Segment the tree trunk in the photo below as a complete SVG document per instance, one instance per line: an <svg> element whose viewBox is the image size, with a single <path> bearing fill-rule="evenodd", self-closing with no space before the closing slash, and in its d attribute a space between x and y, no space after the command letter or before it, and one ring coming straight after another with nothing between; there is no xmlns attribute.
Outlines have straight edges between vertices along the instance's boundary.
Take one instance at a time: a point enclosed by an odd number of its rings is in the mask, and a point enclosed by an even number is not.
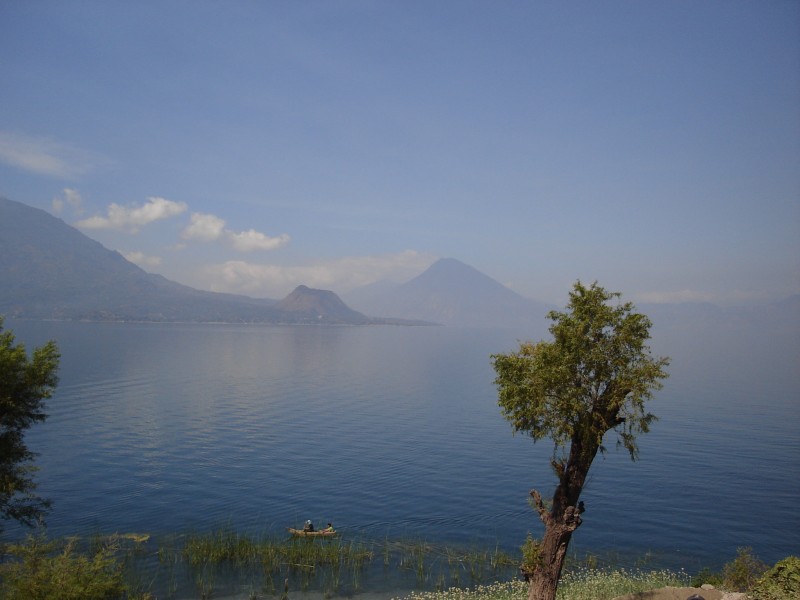
<svg viewBox="0 0 800 600"><path fill-rule="evenodd" d="M580 525L582 521L580 515L583 510L582 505L578 502L590 467L599 447L598 443L584 443L577 435L572 441L569 458L565 467L555 469L559 475L559 484L553 496L552 506L549 512L544 505L540 494L535 490L531 491L536 509L546 529L540 546L539 562L532 572L528 574L530 582L528 600L555 600L557 587L566 556L567 549L573 533Z"/></svg>
<svg viewBox="0 0 800 600"><path fill-rule="evenodd" d="M555 600L558 583L566 555L567 549L574 527L562 524L552 526L547 528L541 544L542 551L540 564L535 570L530 582L528 600Z"/></svg>
<svg viewBox="0 0 800 600"><path fill-rule="evenodd" d="M573 506L554 506L548 515L541 502L541 498L537 492L533 491L532 495L546 526L545 533L540 545L541 551L540 560L530 577L528 600L555 600L558 583L565 559L567 550L572 534L580 525L582 521L578 510Z"/></svg>

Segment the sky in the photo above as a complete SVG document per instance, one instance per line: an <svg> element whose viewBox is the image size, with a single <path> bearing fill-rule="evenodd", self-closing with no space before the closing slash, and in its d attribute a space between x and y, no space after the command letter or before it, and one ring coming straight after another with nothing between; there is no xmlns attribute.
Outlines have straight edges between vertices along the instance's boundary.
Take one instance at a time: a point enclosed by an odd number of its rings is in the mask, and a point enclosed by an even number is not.
<svg viewBox="0 0 800 600"><path fill-rule="evenodd" d="M465 262L528 298L564 305L574 281L596 282L637 302L707 301L729 305L778 300L800 292L800 3L793 1L480 1L462 0L184 1L0 0L0 195L48 211L146 270L197 288L279 299L301 284L343 293L381 280L407 281L444 256Z"/></svg>

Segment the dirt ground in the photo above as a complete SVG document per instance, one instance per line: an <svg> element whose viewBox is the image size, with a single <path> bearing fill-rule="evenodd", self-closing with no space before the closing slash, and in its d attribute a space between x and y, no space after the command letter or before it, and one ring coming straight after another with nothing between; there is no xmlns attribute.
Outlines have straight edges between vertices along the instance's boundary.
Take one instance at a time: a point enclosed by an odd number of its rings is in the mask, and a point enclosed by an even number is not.
<svg viewBox="0 0 800 600"><path fill-rule="evenodd" d="M705 600L746 600L746 595L738 593L725 593L719 590L713 589L705 589L686 587L682 588L670 587L666 587L655 590L630 594L613 599L616 600L686 600L693 595L698 595Z"/></svg>

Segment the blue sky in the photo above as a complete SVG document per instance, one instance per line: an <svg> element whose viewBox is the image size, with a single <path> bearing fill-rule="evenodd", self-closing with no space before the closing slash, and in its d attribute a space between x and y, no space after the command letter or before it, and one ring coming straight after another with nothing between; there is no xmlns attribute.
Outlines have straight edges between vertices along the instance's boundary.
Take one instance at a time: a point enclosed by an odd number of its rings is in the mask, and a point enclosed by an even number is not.
<svg viewBox="0 0 800 600"><path fill-rule="evenodd" d="M800 291L800 2L685 1L533 2L410 1L160 2L3 0L0 4L0 195L49 211L148 270L196 287L279 299L300 283L340 292L378 280L407 281L441 256L460 259L526 296L563 305L574 280L595 281L636 301L706 300L725 304L780 299Z"/></svg>

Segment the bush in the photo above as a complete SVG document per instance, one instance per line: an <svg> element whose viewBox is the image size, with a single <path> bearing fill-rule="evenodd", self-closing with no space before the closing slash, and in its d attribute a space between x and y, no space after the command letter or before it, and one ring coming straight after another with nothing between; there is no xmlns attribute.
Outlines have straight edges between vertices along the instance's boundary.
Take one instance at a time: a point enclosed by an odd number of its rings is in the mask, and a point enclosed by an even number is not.
<svg viewBox="0 0 800 600"><path fill-rule="evenodd" d="M695 587L698 588L705 584L711 585L715 587L720 587L723 583L723 579L720 573L711 571L708 567L705 567L692 578L690 583L691 587Z"/></svg>
<svg viewBox="0 0 800 600"><path fill-rule="evenodd" d="M794 600L800 597L800 557L790 556L777 563L760 578L751 591L750 596L755 600Z"/></svg>
<svg viewBox="0 0 800 600"><path fill-rule="evenodd" d="M541 559L541 547L539 541L537 540L529 533L521 549L522 551L522 557L521 571L527 576L532 575Z"/></svg>
<svg viewBox="0 0 800 600"><path fill-rule="evenodd" d="M25 544L13 545L6 548L6 553L14 558L0 566L0 578L2 582L0 597L4 600L45 600L55 598L63 600L103 600L120 597L125 591L121 566L115 556L116 549L111 545L100 547L91 555L80 554L76 551L74 539L64 543L49 541L43 536L30 536Z"/></svg>
<svg viewBox="0 0 800 600"><path fill-rule="evenodd" d="M753 554L752 548L748 547L739 547L737 553L737 557L732 562L728 563L723 567L722 576L722 587L734 591L745 592L749 591L766 571L768 567L758 557Z"/></svg>

